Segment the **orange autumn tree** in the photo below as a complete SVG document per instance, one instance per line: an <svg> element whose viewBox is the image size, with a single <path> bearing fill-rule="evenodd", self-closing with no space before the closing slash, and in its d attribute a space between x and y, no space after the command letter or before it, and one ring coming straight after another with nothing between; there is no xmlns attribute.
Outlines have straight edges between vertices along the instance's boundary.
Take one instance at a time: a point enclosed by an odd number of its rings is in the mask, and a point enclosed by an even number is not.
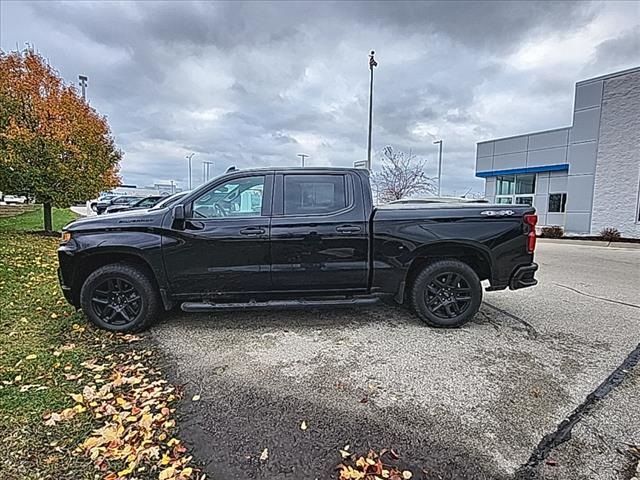
<svg viewBox="0 0 640 480"><path fill-rule="evenodd" d="M97 196L100 192L117 186L120 182L118 171L122 155L116 146L106 119L100 115L81 98L74 87L65 84L57 72L38 54L31 50L20 52L0 52L0 192L27 196L44 205L44 231L52 231L51 206L67 207L73 203Z"/></svg>

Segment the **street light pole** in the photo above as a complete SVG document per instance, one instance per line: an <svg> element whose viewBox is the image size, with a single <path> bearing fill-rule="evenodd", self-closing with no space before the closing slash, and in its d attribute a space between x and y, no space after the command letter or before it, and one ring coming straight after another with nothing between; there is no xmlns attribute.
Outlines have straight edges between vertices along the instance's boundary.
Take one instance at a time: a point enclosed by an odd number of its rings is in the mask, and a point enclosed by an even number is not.
<svg viewBox="0 0 640 480"><path fill-rule="evenodd" d="M82 97L86 102L86 89L87 85L88 77L84 75L78 75L80 87L81 86Z"/></svg>
<svg viewBox="0 0 640 480"><path fill-rule="evenodd" d="M434 141L433 144L438 144L439 146L439 150L438 171L437 197L441 197L441 180L442 160L443 142L441 138L440 140Z"/></svg>
<svg viewBox="0 0 640 480"><path fill-rule="evenodd" d="M210 172L211 166L215 163L212 161L203 161L203 178L205 183L209 180L210 176Z"/></svg>
<svg viewBox="0 0 640 480"><path fill-rule="evenodd" d="M310 156L306 154L297 154L301 159L301 166L304 167L305 165L305 158L307 158Z"/></svg>
<svg viewBox="0 0 640 480"><path fill-rule="evenodd" d="M373 96L373 80L374 76L373 71L374 67L378 65L374 58L375 51L371 50L369 57L370 78L369 101L369 114L368 137L367 162L367 169L371 172L371 164L372 130L372 118Z"/></svg>
<svg viewBox="0 0 640 480"><path fill-rule="evenodd" d="M192 153L190 154L185 156L186 159L188 159L188 180L189 190L192 190L192 158L195 154L196 153Z"/></svg>

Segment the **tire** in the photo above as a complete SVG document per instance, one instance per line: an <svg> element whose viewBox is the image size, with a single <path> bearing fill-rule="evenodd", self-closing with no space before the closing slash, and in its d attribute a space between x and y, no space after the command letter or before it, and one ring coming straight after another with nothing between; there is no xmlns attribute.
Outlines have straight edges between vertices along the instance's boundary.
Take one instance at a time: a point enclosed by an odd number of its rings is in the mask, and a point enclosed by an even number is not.
<svg viewBox="0 0 640 480"><path fill-rule="evenodd" d="M411 303L418 317L432 327L440 327L457 328L471 320L478 310L482 300L482 287L476 272L467 264L457 260L441 260L427 265L418 275L415 280L411 292Z"/></svg>
<svg viewBox="0 0 640 480"><path fill-rule="evenodd" d="M91 273L85 281L81 289L80 296L81 307L88 320L100 328L116 332L136 332L146 329L160 313L160 299L157 291L152 281L144 271L133 265L122 263L104 265Z"/></svg>

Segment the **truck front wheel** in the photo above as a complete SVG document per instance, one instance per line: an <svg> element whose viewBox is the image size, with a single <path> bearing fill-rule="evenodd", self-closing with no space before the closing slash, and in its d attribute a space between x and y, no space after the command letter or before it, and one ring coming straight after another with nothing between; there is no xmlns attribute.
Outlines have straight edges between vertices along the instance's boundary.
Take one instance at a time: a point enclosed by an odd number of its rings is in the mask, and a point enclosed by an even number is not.
<svg viewBox="0 0 640 480"><path fill-rule="evenodd" d="M93 323L99 327L107 330L121 332L133 332L145 329L157 316L160 311L160 300L155 287L147 274L141 269L133 265L122 263L104 265L91 273L84 282L80 294L81 307L87 318Z"/></svg>
<svg viewBox="0 0 640 480"><path fill-rule="evenodd" d="M482 300L482 289L480 281L474 270L466 263L456 260L442 260L429 264L419 273L414 282L411 292L411 302L416 313L427 324L434 327L460 327L470 320L477 312Z"/></svg>

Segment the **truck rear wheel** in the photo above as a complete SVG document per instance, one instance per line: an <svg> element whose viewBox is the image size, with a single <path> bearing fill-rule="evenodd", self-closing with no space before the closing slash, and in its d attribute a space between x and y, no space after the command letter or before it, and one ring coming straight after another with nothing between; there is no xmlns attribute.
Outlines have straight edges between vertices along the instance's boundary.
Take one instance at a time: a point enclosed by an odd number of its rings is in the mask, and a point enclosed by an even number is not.
<svg viewBox="0 0 640 480"><path fill-rule="evenodd" d="M107 330L121 332L133 332L145 329L157 316L160 311L160 300L154 285L145 272L136 266L122 263L106 265L97 269L88 276L82 287L80 295L81 306L84 313L89 320L99 327Z"/></svg>
<svg viewBox="0 0 640 480"><path fill-rule="evenodd" d="M466 263L456 260L441 260L428 265L419 273L414 282L411 292L411 302L416 313L427 324L434 327L448 327L453 328L462 326L476 314L482 301L482 289L480 281L474 270Z"/></svg>

